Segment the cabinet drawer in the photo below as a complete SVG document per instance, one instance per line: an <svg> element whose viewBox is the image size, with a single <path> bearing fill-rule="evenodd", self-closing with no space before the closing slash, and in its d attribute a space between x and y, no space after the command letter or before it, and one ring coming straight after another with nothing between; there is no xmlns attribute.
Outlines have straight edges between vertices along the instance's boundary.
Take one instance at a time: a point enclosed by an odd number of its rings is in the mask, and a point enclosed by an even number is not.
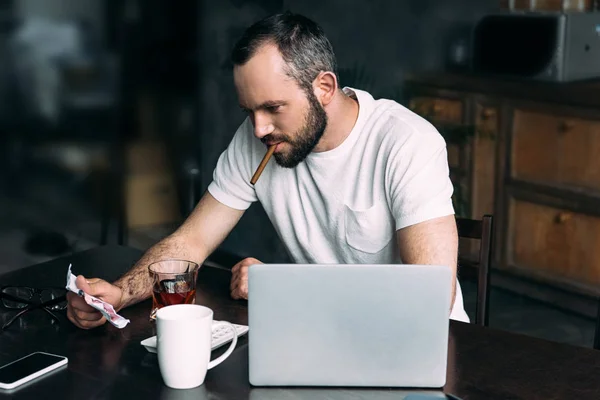
<svg viewBox="0 0 600 400"><path fill-rule="evenodd" d="M600 286L600 218L519 200L513 199L510 202L509 252L507 261L514 266L531 271L535 275L539 275L556 281L572 283L584 288L596 288Z"/></svg>
<svg viewBox="0 0 600 400"><path fill-rule="evenodd" d="M410 102L410 108L418 114L429 119L437 122L441 122L459 124L463 123L463 104L462 100L431 97L413 97Z"/></svg>
<svg viewBox="0 0 600 400"><path fill-rule="evenodd" d="M541 113L517 110L514 114L512 146L511 175L517 179L563 187L579 188L596 190L600 190L600 163L598 159L600 155L600 121L590 120L552 115Z"/></svg>

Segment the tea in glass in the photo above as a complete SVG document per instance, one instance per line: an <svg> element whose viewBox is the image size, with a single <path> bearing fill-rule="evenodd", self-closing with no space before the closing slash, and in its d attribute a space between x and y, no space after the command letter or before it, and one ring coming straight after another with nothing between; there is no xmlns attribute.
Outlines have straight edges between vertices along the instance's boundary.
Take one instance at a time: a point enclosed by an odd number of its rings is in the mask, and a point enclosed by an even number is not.
<svg viewBox="0 0 600 400"><path fill-rule="evenodd" d="M150 318L154 320L157 310L168 305L183 304L194 304L196 295L196 281L199 268L198 264L190 261L182 260L164 260L153 263L148 267L152 280L152 291L153 303Z"/></svg>

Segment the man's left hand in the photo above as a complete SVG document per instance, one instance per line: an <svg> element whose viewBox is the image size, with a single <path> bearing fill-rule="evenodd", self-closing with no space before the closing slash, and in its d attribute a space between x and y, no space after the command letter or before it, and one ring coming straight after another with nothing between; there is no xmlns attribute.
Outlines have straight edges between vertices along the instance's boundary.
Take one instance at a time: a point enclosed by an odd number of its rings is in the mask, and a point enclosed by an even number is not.
<svg viewBox="0 0 600 400"><path fill-rule="evenodd" d="M248 299L248 269L250 265L263 263L254 258L246 258L235 265L232 269L232 277L230 287L231 297L234 299Z"/></svg>

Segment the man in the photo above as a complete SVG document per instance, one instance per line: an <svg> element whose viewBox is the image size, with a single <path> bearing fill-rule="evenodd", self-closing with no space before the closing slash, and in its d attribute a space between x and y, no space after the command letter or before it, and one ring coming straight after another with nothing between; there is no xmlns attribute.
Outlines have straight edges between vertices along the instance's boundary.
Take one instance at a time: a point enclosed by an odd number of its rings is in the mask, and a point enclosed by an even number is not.
<svg viewBox="0 0 600 400"><path fill-rule="evenodd" d="M260 201L291 256L298 263L401 263L449 265L456 276L458 239L451 198L453 189L449 177L445 142L433 126L412 112L390 100L376 100L367 92L338 86L335 57L330 43L318 25L303 16L287 13L269 17L251 26L235 46L232 54L234 80L240 105L248 115L219 159L214 172L214 180L192 213L177 231L149 249L133 268L113 284L97 279L76 278L81 289L110 303L118 310L145 299L151 295L151 283L147 269L151 262L167 258L182 258L201 263L218 247L253 202ZM103 318L76 296L69 294L68 318L80 328L90 328L106 323ZM231 294L234 299L248 298L247 278L249 266L260 261L249 258L232 267ZM451 318L467 322L460 289L454 278ZM274 156L276 163L270 162L255 185L250 184L250 179L270 145L276 145Z"/></svg>

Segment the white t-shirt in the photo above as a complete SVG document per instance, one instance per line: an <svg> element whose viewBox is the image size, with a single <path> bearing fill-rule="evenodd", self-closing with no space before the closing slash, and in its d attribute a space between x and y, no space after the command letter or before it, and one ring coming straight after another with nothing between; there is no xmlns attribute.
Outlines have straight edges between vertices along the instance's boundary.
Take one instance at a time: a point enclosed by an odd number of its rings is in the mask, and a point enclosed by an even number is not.
<svg viewBox="0 0 600 400"><path fill-rule="evenodd" d="M242 123L228 147L220 156L208 191L220 202L235 209L246 210L254 201L260 201L293 260L298 263L347 263L378 264L401 263L395 237L396 230L434 218L454 214L452 199L453 187L450 180L445 141L436 129L424 119L394 101L384 99L376 100L367 92L344 87L344 92L358 99L359 113L355 126L341 145L326 152L310 153L305 160L292 169L280 167L273 159L269 162L255 186L249 181L266 152L266 146L254 136L252 123L248 118ZM459 282L451 318L468 322Z"/></svg>

